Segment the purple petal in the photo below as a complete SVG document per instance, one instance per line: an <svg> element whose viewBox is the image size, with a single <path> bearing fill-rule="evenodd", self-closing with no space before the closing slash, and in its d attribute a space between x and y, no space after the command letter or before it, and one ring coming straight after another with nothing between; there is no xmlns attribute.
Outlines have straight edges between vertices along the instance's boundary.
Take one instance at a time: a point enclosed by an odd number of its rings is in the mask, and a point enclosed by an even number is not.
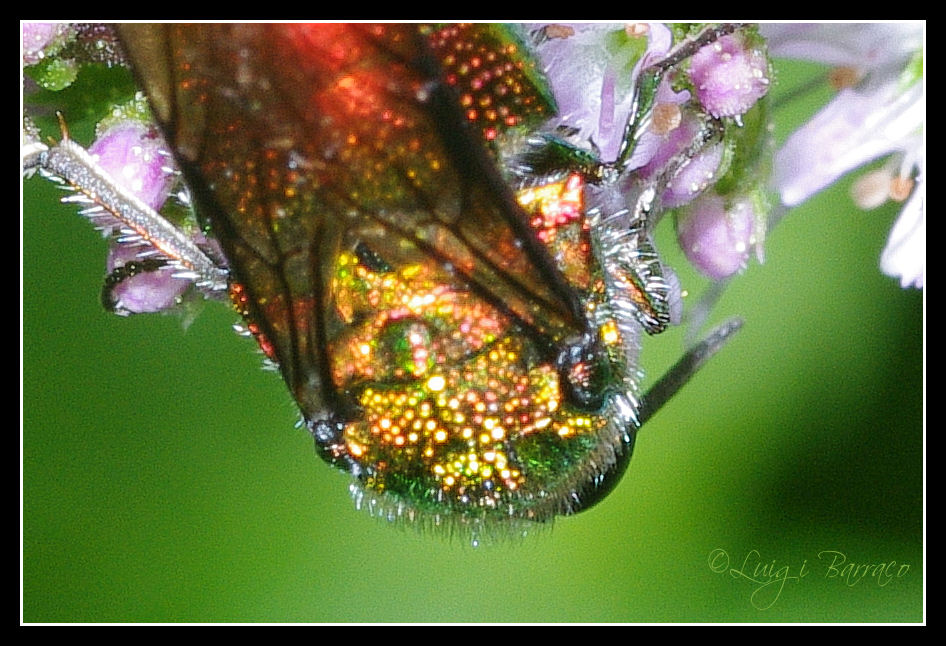
<svg viewBox="0 0 946 646"><path fill-rule="evenodd" d="M676 133L680 126L667 134L658 134L649 129L642 133L628 163L628 168L632 170L653 164L653 160L669 138L680 137ZM667 79L664 79L658 88L655 104L659 106L669 104L681 106L690 99L690 92L686 90L675 92ZM660 165L666 162L666 157Z"/></svg>
<svg viewBox="0 0 946 646"><path fill-rule="evenodd" d="M717 179L716 172L722 159L724 148L720 143L701 152L685 163L670 179L661 197L664 206L670 208L679 207L691 201L704 191ZM638 174L641 178L648 179L657 175L691 145L700 128L699 122L691 113L685 112L679 126L663 137L652 136L649 140L660 143L652 152L650 161L638 170Z"/></svg>
<svg viewBox="0 0 946 646"><path fill-rule="evenodd" d="M160 312L174 307L191 284L188 279L172 277L175 270L172 266L165 266L153 271L140 271L122 280L111 289L111 297L114 302L114 311L122 315ZM110 273L118 267L132 267L142 263L138 255L144 247L128 244L114 244L110 247L107 262L107 268Z"/></svg>
<svg viewBox="0 0 946 646"><path fill-rule="evenodd" d="M662 204L669 208L681 206L690 202L702 193L718 179L717 172L723 156L724 144L716 144L697 155L678 171L667 185L666 189L662 195Z"/></svg>
<svg viewBox="0 0 946 646"><path fill-rule="evenodd" d="M667 27L659 23L648 23L648 49L629 76L621 76L624 60L617 57L606 45L608 35L623 29L623 25L569 23L565 26L572 32L567 37L553 38L541 44L537 51L559 108L559 123L578 129L581 141L594 141L604 162L616 159L623 141L624 128L630 114L631 89L642 62L651 61L664 55L669 48L671 35Z"/></svg>
<svg viewBox="0 0 946 646"><path fill-rule="evenodd" d="M154 209L159 209L166 200L174 181L174 174L170 167L171 158L163 141L155 130L137 121L126 121L110 128L94 142L88 152L96 159L99 165L119 183L134 193L140 199Z"/></svg>
<svg viewBox="0 0 946 646"><path fill-rule="evenodd" d="M850 90L843 90L805 125L791 135L775 156L774 169L774 181L786 206L798 205L848 172L878 157L903 148L905 139L923 125L922 86L916 84L902 94L889 85L867 95Z"/></svg>
<svg viewBox="0 0 946 646"><path fill-rule="evenodd" d="M769 89L768 60L764 51L748 46L742 34L732 34L721 38L715 42L702 48L691 59L689 74L695 86L697 97L707 112L716 117L735 117L746 113Z"/></svg>
<svg viewBox="0 0 946 646"><path fill-rule="evenodd" d="M730 203L715 194L705 194L693 202L678 216L677 227L678 238L681 246L691 264L706 276L718 280L733 275L745 267L755 241L755 213L749 200L740 200Z"/></svg>
<svg viewBox="0 0 946 646"><path fill-rule="evenodd" d="M923 24L919 22L907 23L835 23L813 24L784 23L780 24L764 23L760 25L760 32L766 39L770 55L774 57L814 61L834 66L846 66L877 69L891 62L906 58L922 47Z"/></svg>
<svg viewBox="0 0 946 646"><path fill-rule="evenodd" d="M918 181L913 193L906 203L891 231L886 245L882 253L880 264L882 271L886 274L900 279L901 286L923 288L925 283L925 187L923 181Z"/></svg>
<svg viewBox="0 0 946 646"><path fill-rule="evenodd" d="M59 36L67 31L68 25L60 23L34 22L28 22L22 24L22 41L23 51L22 60L25 65L34 65L43 59L45 54L44 50Z"/></svg>

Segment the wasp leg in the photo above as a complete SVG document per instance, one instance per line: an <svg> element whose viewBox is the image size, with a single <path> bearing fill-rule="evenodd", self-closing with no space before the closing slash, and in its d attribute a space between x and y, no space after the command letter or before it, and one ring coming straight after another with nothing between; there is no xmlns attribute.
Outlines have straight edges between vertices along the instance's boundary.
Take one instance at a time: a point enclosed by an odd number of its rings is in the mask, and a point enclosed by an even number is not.
<svg viewBox="0 0 946 646"><path fill-rule="evenodd" d="M697 35L681 42L663 58L641 70L638 81L633 91L633 97L630 114L625 129L624 144L613 166L621 171L629 162L643 132L649 128L658 87L666 72L693 55L703 47L744 27L740 24L726 23L705 29Z"/></svg>
<svg viewBox="0 0 946 646"><path fill-rule="evenodd" d="M29 174L38 169L47 178L66 184L77 192L63 200L84 205L83 213L101 230L119 230L122 242L149 246L165 257L177 269L173 277L189 279L206 292L220 292L227 289L229 273L205 253L185 234L106 172L84 148L70 139L63 127L63 138L58 144L48 146L40 141L34 132L26 128L23 150L24 173Z"/></svg>
<svg viewBox="0 0 946 646"><path fill-rule="evenodd" d="M668 402L701 368L708 360L716 354L743 325L743 320L737 317L727 321L715 329L703 340L685 352L681 359L662 376L648 391L642 398L638 415L642 426Z"/></svg>

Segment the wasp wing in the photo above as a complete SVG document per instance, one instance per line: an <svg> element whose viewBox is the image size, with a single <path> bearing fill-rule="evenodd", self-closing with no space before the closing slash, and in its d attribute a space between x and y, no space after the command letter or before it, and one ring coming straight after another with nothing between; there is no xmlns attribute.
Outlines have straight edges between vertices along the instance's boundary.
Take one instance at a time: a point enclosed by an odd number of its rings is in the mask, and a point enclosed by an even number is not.
<svg viewBox="0 0 946 646"><path fill-rule="evenodd" d="M427 279L475 296L521 327L552 358L562 340L585 331L586 322L579 302L543 247L534 239L487 141L515 125L546 116L553 107L533 81L535 72L514 46L499 38L494 44L481 25L453 32L416 25L203 24L199 25L128 25L120 28L123 43L181 165L200 211L220 240L250 319L256 325L308 419L346 411L345 387L332 370L333 346L358 316L338 301L332 278L342 254L376 255L378 263L397 267L424 266ZM494 90L482 92L484 77Z"/></svg>

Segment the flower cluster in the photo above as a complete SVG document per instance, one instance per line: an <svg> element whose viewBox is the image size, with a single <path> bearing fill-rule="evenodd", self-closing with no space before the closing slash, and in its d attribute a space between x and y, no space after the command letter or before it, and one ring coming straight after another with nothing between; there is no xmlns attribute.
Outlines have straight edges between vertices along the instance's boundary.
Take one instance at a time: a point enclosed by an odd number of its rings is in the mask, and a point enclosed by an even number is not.
<svg viewBox="0 0 946 646"><path fill-rule="evenodd" d="M674 211L681 246L694 266L709 277L720 280L744 269L753 249L761 259L768 209L767 193L774 190L784 207L797 206L847 173L881 157L889 159L883 170L870 173L854 185L854 202L863 208L873 208L890 199L905 203L880 258L882 271L900 279L902 286L922 287L925 280L925 156L922 22L886 24L762 24L757 31L745 30L716 39L690 57L685 73L666 78L656 93L650 129L639 134L630 164L642 179L653 179L676 163L677 167L661 185L662 207ZM562 111L562 120L596 145L604 159L614 159L619 155L623 126L632 107L632 88L647 65L668 55L679 29L659 23L640 23L626 27L628 37L646 37L646 49L630 72L621 77L629 55L615 54L613 27L602 25L565 25L555 32L560 36L539 50ZM764 122L755 135L738 134L738 128L767 93L772 77L768 56L821 62L832 67L828 77L839 90L837 95L771 155ZM727 131L721 142L694 149L693 145L708 117L722 121ZM757 152L740 156L737 147Z"/></svg>
<svg viewBox="0 0 946 646"><path fill-rule="evenodd" d="M536 51L559 109L558 125L570 131L572 140L588 144L601 160L615 165L641 185L656 189L655 213L672 214L680 244L692 265L711 279L722 280L744 270L754 252L760 259L772 190L785 208L798 205L848 172L884 157L887 165L864 176L855 184L854 201L863 208L872 208L892 198L904 204L881 258L881 268L907 286L922 287L925 281L925 159L922 24L842 24L745 26L715 33L705 42L699 41L703 26L636 23L627 25L585 24L532 25L528 28L537 41ZM156 132L140 115L127 115L104 122L89 152L101 168L155 211L162 209L176 181L173 163ZM774 78L770 57L801 58L828 64L839 93L775 152L769 133L768 93ZM189 283L168 267L133 272L126 268L149 253L147 248L113 242L107 269L116 276L113 291L120 313L164 310L180 300ZM76 77L75 42L94 33L98 50L105 40L87 27L52 23L24 23L22 61L42 87L58 91Z"/></svg>
<svg viewBox="0 0 946 646"><path fill-rule="evenodd" d="M767 144L765 128L743 128L744 121L753 119L771 84L771 70L764 43L752 28L726 34L699 48L685 28L655 23L640 23L624 26L623 35L611 25L557 25L556 36L537 49L561 110L559 120L578 131L578 138L593 142L604 161L618 160L632 110L640 105L641 93L634 90L646 85L649 66L685 50L689 55L688 64L662 78L655 92L647 127L635 133L634 147L627 164L639 181L657 187L660 197L659 209L674 212L680 243L692 265L713 279L723 279L744 269L752 251L758 248L764 236L765 202L759 193L764 190L759 155L747 153ZM626 40L623 49L614 45Z"/></svg>

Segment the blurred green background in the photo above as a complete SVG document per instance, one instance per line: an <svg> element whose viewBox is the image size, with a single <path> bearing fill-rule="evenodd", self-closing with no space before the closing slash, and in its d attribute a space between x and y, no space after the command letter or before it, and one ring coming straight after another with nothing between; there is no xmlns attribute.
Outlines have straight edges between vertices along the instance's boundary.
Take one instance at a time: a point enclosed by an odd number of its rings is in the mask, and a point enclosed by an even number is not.
<svg viewBox="0 0 946 646"><path fill-rule="evenodd" d="M525 539L472 548L463 540L393 526L355 510L347 492L348 479L317 459L306 431L293 428L298 414L279 377L262 371L255 344L232 333L235 316L226 306L209 305L186 331L175 316L114 317L99 306L106 244L73 209L57 205L58 190L35 177L26 181L23 211L22 619L31 622L910 622L924 620L923 574L923 294L879 273L878 260L898 207L861 212L850 203L848 178L789 215L766 242L766 261L735 280L715 311L714 322L738 314L747 322L731 344L641 431L629 471L614 492L599 505ZM642 364L651 380L662 373L682 352L681 330L646 340ZM706 286L678 258L669 221L664 223L661 247L692 294ZM829 95L826 89L778 114L781 139ZM778 92L786 92L814 68L782 65ZM66 115L75 133L84 127L80 115Z"/></svg>

